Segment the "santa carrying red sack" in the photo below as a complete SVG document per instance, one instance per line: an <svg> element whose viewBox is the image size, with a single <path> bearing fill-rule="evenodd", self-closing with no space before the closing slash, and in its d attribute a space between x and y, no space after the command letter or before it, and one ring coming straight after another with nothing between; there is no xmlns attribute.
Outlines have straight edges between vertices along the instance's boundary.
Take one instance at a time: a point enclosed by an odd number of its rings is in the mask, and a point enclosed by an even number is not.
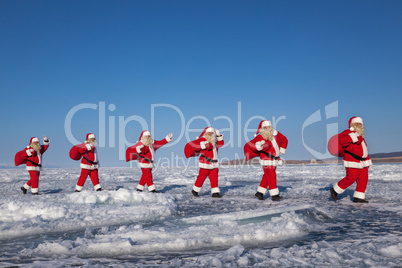
<svg viewBox="0 0 402 268"><path fill-rule="evenodd" d="M173 134L171 133L166 136L163 140L154 140L152 139L150 131L144 130L140 135L139 140L136 144L130 147L126 151L126 161L139 160L139 165L142 171L142 175L138 185L137 186L137 191L142 192L147 184L149 192L158 193L153 182L152 170L154 166L154 154L156 150L157 150L166 144L172 141Z"/></svg>
<svg viewBox="0 0 402 268"><path fill-rule="evenodd" d="M248 160L260 156L260 164L263 168L264 174L260 184L255 195L259 200L264 200L263 196L269 187L269 193L273 201L277 201L282 198L279 194L279 190L277 186L277 182L276 167L283 164L280 156L286 153L288 142L286 137L278 131L273 128L270 120L264 120L260 122L254 139L245 144L244 149L246 160Z"/></svg>
<svg viewBox="0 0 402 268"><path fill-rule="evenodd" d="M26 164L26 168L30 176L30 180L25 184L21 188L23 194L26 194L30 187L32 195L38 195L39 179L41 169L42 165L42 156L44 152L48 149L49 145L49 139L45 136L43 136L43 145L41 146L38 137L33 137L30 139L29 144L26 148L18 152L15 156L15 165L17 166L22 164Z"/></svg>
<svg viewBox="0 0 402 268"><path fill-rule="evenodd" d="M223 136L218 130L211 127L206 127L201 134L199 138L186 144L185 149L185 155L187 158L191 157L200 156L198 165L200 169L199 174L193 187L192 193L194 197L198 197L198 195L206 178L209 177L210 182L211 186L211 191L212 197L217 198L221 198L220 191L218 184L218 173L219 169L218 154L218 149L224 145L224 141Z"/></svg>

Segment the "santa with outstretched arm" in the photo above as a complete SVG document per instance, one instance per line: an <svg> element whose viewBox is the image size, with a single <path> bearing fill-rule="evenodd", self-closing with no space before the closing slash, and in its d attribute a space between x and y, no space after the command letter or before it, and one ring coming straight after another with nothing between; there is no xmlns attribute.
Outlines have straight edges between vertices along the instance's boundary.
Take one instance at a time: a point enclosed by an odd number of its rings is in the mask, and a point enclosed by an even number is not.
<svg viewBox="0 0 402 268"><path fill-rule="evenodd" d="M211 186L211 191L212 197L217 198L221 198L220 191L218 184L218 173L219 169L218 154L218 149L224 145L224 141L223 136L218 130L211 127L206 127L201 134L200 138L190 142L185 146L185 154L187 158L199 155L199 174L193 187L192 193L194 197L198 197L198 195L206 178L209 177L210 182Z"/></svg>
<svg viewBox="0 0 402 268"><path fill-rule="evenodd" d="M282 198L279 194L279 190L277 186L276 166L284 164L280 158L281 155L286 153L288 142L286 137L278 131L273 128L270 120L262 120L259 125L254 139L248 142L244 147L245 156L247 160L260 156L260 163L263 168L264 174L260 184L255 195L259 200L264 200L263 196L269 187L269 193L273 201L277 201Z"/></svg>
<svg viewBox="0 0 402 268"><path fill-rule="evenodd" d="M356 182L356 189L353 196L353 202L358 203L369 203L365 198L365 192L368 181L368 170L372 163L369 156L367 144L365 138L363 119L355 116L349 119L349 128L339 134L339 145L344 149L343 164L346 169L346 176L330 189L331 197L336 201L338 197L338 194L342 194L345 190L355 182Z"/></svg>
<svg viewBox="0 0 402 268"><path fill-rule="evenodd" d="M16 166L25 163L27 169L30 176L30 180L25 184L21 188L23 194L26 194L30 187L32 195L38 195L39 179L41 169L42 165L42 156L44 152L48 149L49 145L49 139L45 136L43 136L43 145L41 146L38 137L32 137L29 142L29 145L23 150L17 153L15 157L15 162Z"/></svg>
<svg viewBox="0 0 402 268"><path fill-rule="evenodd" d="M163 140L153 140L150 131L144 130L140 135L139 140L136 144L130 147L126 151L126 162L139 159L139 165L142 171L142 175L138 185L137 186L137 191L142 192L145 187L145 183L148 187L148 191L155 193L158 193L153 182L152 170L154 166L154 154L156 150L157 150L166 144L172 141L173 134L171 133L166 136Z"/></svg>

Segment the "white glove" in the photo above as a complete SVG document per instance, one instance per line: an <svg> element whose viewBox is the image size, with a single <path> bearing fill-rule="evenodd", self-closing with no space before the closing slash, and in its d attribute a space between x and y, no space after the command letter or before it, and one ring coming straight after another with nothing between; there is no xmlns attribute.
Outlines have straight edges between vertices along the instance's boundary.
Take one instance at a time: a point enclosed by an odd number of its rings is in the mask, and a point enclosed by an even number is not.
<svg viewBox="0 0 402 268"><path fill-rule="evenodd" d="M256 148L259 152L260 151L264 148L261 146L266 143L265 142L263 139L262 141L256 142Z"/></svg>
<svg viewBox="0 0 402 268"><path fill-rule="evenodd" d="M137 153L141 153L141 149L145 146L143 145L143 144L136 147Z"/></svg>
<svg viewBox="0 0 402 268"><path fill-rule="evenodd" d="M49 143L49 140L47 136L43 136L43 143Z"/></svg>
<svg viewBox="0 0 402 268"><path fill-rule="evenodd" d="M85 145L88 151L91 151L93 146L92 145L91 143L86 143Z"/></svg>
<svg viewBox="0 0 402 268"><path fill-rule="evenodd" d="M169 133L165 138L168 142L172 141L173 133Z"/></svg>
<svg viewBox="0 0 402 268"><path fill-rule="evenodd" d="M218 129L215 129L215 133L217 137L221 136L221 134Z"/></svg>
<svg viewBox="0 0 402 268"><path fill-rule="evenodd" d="M200 142L201 149L205 150L206 149L206 145L210 142L206 141L202 141L204 142Z"/></svg>

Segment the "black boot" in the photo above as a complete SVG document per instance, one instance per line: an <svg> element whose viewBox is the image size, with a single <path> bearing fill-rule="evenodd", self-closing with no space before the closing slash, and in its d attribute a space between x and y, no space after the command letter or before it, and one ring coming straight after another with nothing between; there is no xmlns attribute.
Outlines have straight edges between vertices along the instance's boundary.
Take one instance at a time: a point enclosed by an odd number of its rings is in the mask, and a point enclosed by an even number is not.
<svg viewBox="0 0 402 268"><path fill-rule="evenodd" d="M331 187L330 192L331 196L334 201L337 201L337 197L338 193L336 193L336 192L333 187L332 189Z"/></svg>
<svg viewBox="0 0 402 268"><path fill-rule="evenodd" d="M22 186L21 189L24 195L25 194L27 193L27 189L24 189L26 188Z"/></svg>
<svg viewBox="0 0 402 268"><path fill-rule="evenodd" d="M149 192L155 193L159 193L160 192L156 190L153 190Z"/></svg>
<svg viewBox="0 0 402 268"><path fill-rule="evenodd" d="M271 196L272 201L280 201L278 200L282 199L282 197L278 195L273 195L275 196Z"/></svg>
<svg viewBox="0 0 402 268"><path fill-rule="evenodd" d="M42 195L39 193L32 193L32 195Z"/></svg>
<svg viewBox="0 0 402 268"><path fill-rule="evenodd" d="M221 197L220 193L213 193L212 196L214 198L221 198L222 196Z"/></svg>
<svg viewBox="0 0 402 268"><path fill-rule="evenodd" d="M198 192L197 192L193 190L192 189L192 193L194 197L199 197Z"/></svg>
<svg viewBox="0 0 402 268"><path fill-rule="evenodd" d="M76 189L75 192L81 192L81 191Z"/></svg>
<svg viewBox="0 0 402 268"><path fill-rule="evenodd" d="M103 189L99 188L95 191L103 191L101 190Z"/></svg>
<svg viewBox="0 0 402 268"><path fill-rule="evenodd" d="M137 189L138 192L143 192L143 190Z"/></svg>
<svg viewBox="0 0 402 268"><path fill-rule="evenodd" d="M355 203L369 203L369 201L365 200L366 199L354 198L353 201Z"/></svg>
<svg viewBox="0 0 402 268"><path fill-rule="evenodd" d="M264 200L263 195L262 193L258 192L254 195L260 200Z"/></svg>

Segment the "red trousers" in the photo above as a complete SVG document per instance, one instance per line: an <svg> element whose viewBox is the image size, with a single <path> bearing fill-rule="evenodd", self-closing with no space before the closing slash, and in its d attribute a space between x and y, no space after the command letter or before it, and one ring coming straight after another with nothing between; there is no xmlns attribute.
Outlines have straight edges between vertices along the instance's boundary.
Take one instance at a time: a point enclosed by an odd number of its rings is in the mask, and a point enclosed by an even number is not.
<svg viewBox="0 0 402 268"><path fill-rule="evenodd" d="M368 181L368 169L367 167L362 169L350 168L346 168L346 176L336 184L340 187L340 188L344 190L350 186L355 182L357 183L356 190L358 192L364 193L366 189Z"/></svg>
<svg viewBox="0 0 402 268"><path fill-rule="evenodd" d="M146 183L148 187L152 186L153 184L152 168L141 168L142 174L139 184L139 185L144 186L145 186Z"/></svg>
<svg viewBox="0 0 402 268"><path fill-rule="evenodd" d="M211 188L217 188L218 186L218 173L219 169L218 168L212 169L206 169L200 168L199 173L199 174L195 183L195 186L199 188L201 188L207 176L209 176L210 184L211 184Z"/></svg>
<svg viewBox="0 0 402 268"><path fill-rule="evenodd" d="M272 190L277 188L277 181L276 170L276 166L263 166L264 175L263 176L260 185L260 187L265 189L270 188L268 189Z"/></svg>
<svg viewBox="0 0 402 268"><path fill-rule="evenodd" d="M39 183L39 179L40 173L39 171L35 171L32 170L28 171L30 176L30 180L27 183L27 185L31 187L33 189L38 189Z"/></svg>
<svg viewBox="0 0 402 268"><path fill-rule="evenodd" d="M99 184L98 169L91 170L85 169L81 169L81 174L78 180L77 185L78 186L83 187L88 176L90 176L90 178L94 186L98 185Z"/></svg>

